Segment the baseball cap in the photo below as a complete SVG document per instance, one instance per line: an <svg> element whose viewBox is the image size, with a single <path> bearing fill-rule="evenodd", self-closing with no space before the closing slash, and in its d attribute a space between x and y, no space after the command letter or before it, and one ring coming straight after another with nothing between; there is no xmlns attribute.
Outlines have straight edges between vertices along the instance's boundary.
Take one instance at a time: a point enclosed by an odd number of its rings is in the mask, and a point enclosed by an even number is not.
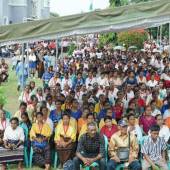
<svg viewBox="0 0 170 170"><path fill-rule="evenodd" d="M120 120L118 123L118 125L122 127L127 126L128 126L128 123L124 120Z"/></svg>

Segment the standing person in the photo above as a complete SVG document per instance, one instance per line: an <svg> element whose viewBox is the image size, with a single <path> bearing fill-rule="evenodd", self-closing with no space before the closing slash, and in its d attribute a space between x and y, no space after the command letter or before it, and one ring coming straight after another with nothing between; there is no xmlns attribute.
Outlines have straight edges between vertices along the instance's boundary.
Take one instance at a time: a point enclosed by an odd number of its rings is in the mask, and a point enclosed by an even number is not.
<svg viewBox="0 0 170 170"><path fill-rule="evenodd" d="M158 167L164 170L168 170L167 162L166 161L165 156L165 152L167 147L164 138L159 137L159 133L160 129L159 125L153 125L150 129L151 136L150 136L145 140L143 145L142 148L141 152L142 152L144 156L144 160L142 165L142 169L144 170L148 170L149 167L152 167L154 169L158 169Z"/></svg>
<svg viewBox="0 0 170 170"><path fill-rule="evenodd" d="M99 169L102 170L106 170L105 151L106 153L104 146L105 146L104 137L97 132L96 124L93 122L92 122L87 125L87 133L83 134L80 139L78 143L77 151L76 152L76 156L73 161L74 166L74 170L80 170L80 165L83 164L86 166L90 166L92 163L97 162L99 165Z"/></svg>
<svg viewBox="0 0 170 170"><path fill-rule="evenodd" d="M24 56L23 61L19 61L19 63L17 65L16 70L16 74L18 78L18 86L17 90L19 91L21 87L23 89L25 86L27 81L28 75L28 66L25 61L25 57Z"/></svg>
<svg viewBox="0 0 170 170"><path fill-rule="evenodd" d="M37 66L38 75L38 79L39 77L41 79L45 70L44 65L44 63L42 59L39 59Z"/></svg>
<svg viewBox="0 0 170 170"><path fill-rule="evenodd" d="M128 125L126 121L122 120L121 119L118 123L119 127L120 125L120 130L114 134L113 135L111 138L109 145L109 151L110 159L107 165L107 170L115 170L117 165L121 163L122 160L121 159L118 155L119 155L118 153L121 148L128 148L130 149L128 155L129 158L127 158L128 168L132 170L142 170L141 166L138 160L137 161L139 148L137 140L135 136L136 135L131 134L127 132Z"/></svg>
<svg viewBox="0 0 170 170"><path fill-rule="evenodd" d="M32 49L28 57L29 57L29 64L30 72L33 76L33 78L34 78L36 70L36 56L34 52L33 53L33 49Z"/></svg>
<svg viewBox="0 0 170 170"><path fill-rule="evenodd" d="M15 112L17 113L14 114L14 117L16 117L20 120L19 121L23 120L21 118L22 114L26 112L27 108L27 104L25 102L21 102L19 106L19 110Z"/></svg>

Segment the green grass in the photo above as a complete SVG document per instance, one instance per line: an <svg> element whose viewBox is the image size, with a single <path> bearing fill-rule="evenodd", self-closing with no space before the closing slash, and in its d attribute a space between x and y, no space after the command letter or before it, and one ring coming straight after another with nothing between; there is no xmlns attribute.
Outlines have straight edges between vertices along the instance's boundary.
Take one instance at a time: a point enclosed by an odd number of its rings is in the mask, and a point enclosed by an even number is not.
<svg viewBox="0 0 170 170"><path fill-rule="evenodd" d="M12 71L10 67L9 73L9 77L8 82L2 83L2 86L1 86L5 96L6 96L7 100L7 102L4 107L7 111L9 111L13 114L18 110L19 104L18 98L21 92L18 92L17 89L17 82L18 84L16 73L15 75L15 71ZM42 81L40 79L36 78L36 79L30 79L32 78L28 79L28 83L31 80L35 81L36 83L37 88L38 86L42 86Z"/></svg>

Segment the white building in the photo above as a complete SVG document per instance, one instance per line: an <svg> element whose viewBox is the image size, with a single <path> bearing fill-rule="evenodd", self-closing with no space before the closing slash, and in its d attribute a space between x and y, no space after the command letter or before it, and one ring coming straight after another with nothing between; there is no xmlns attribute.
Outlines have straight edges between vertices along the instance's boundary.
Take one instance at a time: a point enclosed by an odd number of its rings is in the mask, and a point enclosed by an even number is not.
<svg viewBox="0 0 170 170"><path fill-rule="evenodd" d="M50 15L50 0L0 0L0 25L4 25L12 23L20 23L24 21L35 19L41 19L48 18Z"/></svg>

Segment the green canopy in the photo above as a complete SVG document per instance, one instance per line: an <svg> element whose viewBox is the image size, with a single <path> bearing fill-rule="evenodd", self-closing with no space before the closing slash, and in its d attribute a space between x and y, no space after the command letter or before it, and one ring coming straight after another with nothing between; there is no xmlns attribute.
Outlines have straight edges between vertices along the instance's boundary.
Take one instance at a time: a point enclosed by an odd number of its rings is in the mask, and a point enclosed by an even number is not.
<svg viewBox="0 0 170 170"><path fill-rule="evenodd" d="M111 31L116 32L125 31L125 30L142 28L155 27L170 22L170 0L161 0L157 1L151 1L146 3L142 3L114 8L107 9L103 10L99 10L92 12L61 17L58 17L49 19L30 22L20 24L16 24L5 26L0 26L0 45L28 42L36 40L54 39L64 37L75 35L80 35L92 33L107 32Z"/></svg>

